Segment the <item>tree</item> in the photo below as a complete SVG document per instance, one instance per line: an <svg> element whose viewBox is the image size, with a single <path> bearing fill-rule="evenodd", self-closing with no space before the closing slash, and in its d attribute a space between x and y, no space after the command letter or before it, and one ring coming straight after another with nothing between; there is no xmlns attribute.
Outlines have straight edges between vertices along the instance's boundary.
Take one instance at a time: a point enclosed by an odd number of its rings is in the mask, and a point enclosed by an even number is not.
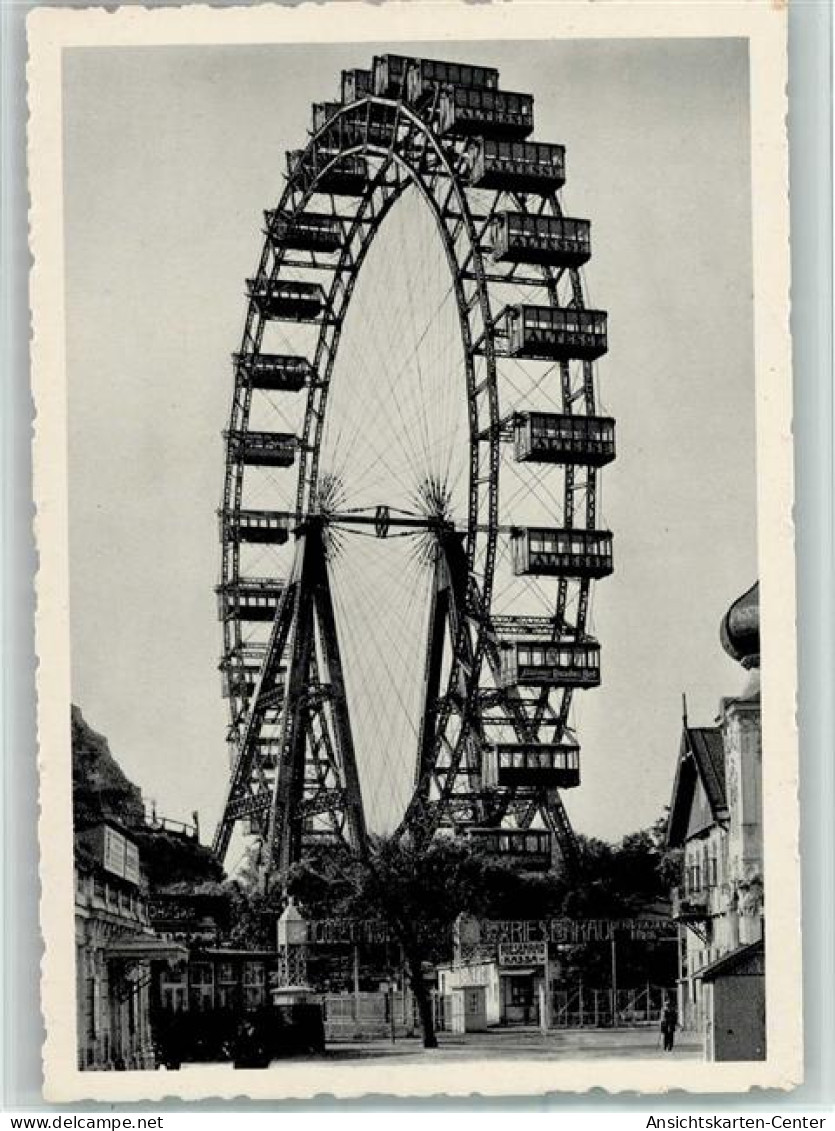
<svg viewBox="0 0 835 1131"><path fill-rule="evenodd" d="M411 987L417 1003L425 1048L437 1047L431 1001L425 979L424 966L434 959L439 938L461 913L484 914L489 901L489 889L486 881L490 869L483 855L463 841L439 838L423 849L412 842L386 838L377 841L368 859L355 863L353 871L353 898L357 911L375 914L386 922L402 948Z"/></svg>
<svg viewBox="0 0 835 1131"><path fill-rule="evenodd" d="M425 1048L437 1047L430 995L425 980L425 966L447 959L453 922L462 911L482 916L489 913L492 890L497 887L505 896L514 883L507 870L492 865L486 855L464 841L439 837L426 848L418 848L413 842L388 838L375 838L368 856L361 860L335 848L292 869L287 891L313 916L320 914L356 919L377 919L383 921L401 948L409 980L418 1010Z"/></svg>
<svg viewBox="0 0 835 1131"><path fill-rule="evenodd" d="M660 882L667 895L673 887L681 886L682 881L684 853L682 849L672 849L668 847L667 838L670 808L665 806L664 811L651 828L650 832L659 858L657 868Z"/></svg>

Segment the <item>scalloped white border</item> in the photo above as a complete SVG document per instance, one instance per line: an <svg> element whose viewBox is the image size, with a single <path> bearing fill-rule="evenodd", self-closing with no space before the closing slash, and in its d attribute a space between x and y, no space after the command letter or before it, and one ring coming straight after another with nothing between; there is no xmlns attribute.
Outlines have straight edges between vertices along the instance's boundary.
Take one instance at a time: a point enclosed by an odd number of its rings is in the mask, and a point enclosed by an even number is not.
<svg viewBox="0 0 835 1131"><path fill-rule="evenodd" d="M444 0L373 5L341 0L335 3L217 9L194 6L160 9L36 9L28 16L29 149L33 389L36 408L34 455L35 528L40 559L36 622L40 792L41 921L45 944L41 992L47 1034L43 1054L46 1099L119 1101L215 1098L301 1099L317 1095L354 1096L521 1095L606 1089L611 1093L659 1094L674 1089L714 1094L796 1086L803 1078L796 671L791 350L789 332L789 264L787 114L786 0L730 0L721 4L506 0L478 5ZM768 1055L766 1062L710 1064L679 1061L443 1062L436 1052L419 1064L286 1064L264 1072L239 1070L224 1080L195 1068L185 1074L79 1072L76 1063L71 793L67 491L67 407L65 369L61 109L61 52L68 45L98 45L396 41L730 36L748 38L750 56L758 497L763 697L765 868L769 929L767 995Z"/></svg>

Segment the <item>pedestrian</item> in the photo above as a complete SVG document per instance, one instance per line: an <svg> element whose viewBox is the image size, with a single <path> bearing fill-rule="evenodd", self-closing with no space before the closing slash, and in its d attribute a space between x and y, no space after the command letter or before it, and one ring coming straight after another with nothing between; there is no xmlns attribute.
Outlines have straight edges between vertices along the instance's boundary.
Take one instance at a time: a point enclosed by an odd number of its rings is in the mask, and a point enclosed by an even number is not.
<svg viewBox="0 0 835 1131"><path fill-rule="evenodd" d="M663 1037L663 1045L664 1051L673 1051L675 1034L678 1023L678 1017L676 1001L671 995L665 994L662 1005L661 1022L661 1030Z"/></svg>

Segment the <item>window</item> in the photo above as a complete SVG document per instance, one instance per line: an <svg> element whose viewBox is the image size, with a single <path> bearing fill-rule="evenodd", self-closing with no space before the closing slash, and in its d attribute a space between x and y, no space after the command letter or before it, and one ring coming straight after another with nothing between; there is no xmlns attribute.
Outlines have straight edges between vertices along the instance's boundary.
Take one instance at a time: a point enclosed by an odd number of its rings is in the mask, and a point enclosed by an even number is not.
<svg viewBox="0 0 835 1131"><path fill-rule="evenodd" d="M244 1006L248 1009L256 1008L264 1003L266 999L266 972L264 963L249 961L244 964L243 988L244 992Z"/></svg>
<svg viewBox="0 0 835 1131"><path fill-rule="evenodd" d="M190 992L189 996L191 1008L199 1010L210 1009L214 1002L214 970L212 964L205 962L191 964L189 975Z"/></svg>
<svg viewBox="0 0 835 1131"><path fill-rule="evenodd" d="M220 1008L232 1008L236 1004L238 985L238 971L236 965L230 962L224 962L219 965L218 972L217 1003Z"/></svg>
<svg viewBox="0 0 835 1131"><path fill-rule="evenodd" d="M533 983L528 979L524 979L516 977L508 978L510 989L510 1005L517 1006L527 1007L533 1004Z"/></svg>
<svg viewBox="0 0 835 1131"><path fill-rule="evenodd" d="M709 859L708 864L708 877L707 882L709 887L715 887L718 882L718 862L716 857L712 855Z"/></svg>

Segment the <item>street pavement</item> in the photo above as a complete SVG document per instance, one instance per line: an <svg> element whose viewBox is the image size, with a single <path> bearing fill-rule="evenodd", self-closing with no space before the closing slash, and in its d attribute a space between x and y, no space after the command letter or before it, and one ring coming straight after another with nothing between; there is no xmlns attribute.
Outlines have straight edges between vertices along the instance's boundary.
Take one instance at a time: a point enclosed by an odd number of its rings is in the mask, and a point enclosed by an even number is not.
<svg viewBox="0 0 835 1131"><path fill-rule="evenodd" d="M673 1052L667 1053L661 1048L660 1031L656 1029L589 1030L558 1030L544 1034L537 1028L496 1029L483 1033L454 1034L438 1033L439 1050L424 1050L419 1038L399 1039L394 1043L381 1041L365 1042L328 1043L324 1058L344 1061L397 1058L400 1063L418 1063L426 1057L438 1058L444 1061L460 1061L493 1059L537 1060L664 1059L668 1058L698 1060L703 1056L702 1038L698 1033L678 1032Z"/></svg>
<svg viewBox="0 0 835 1131"><path fill-rule="evenodd" d="M698 1033L678 1031L674 1051L667 1053L661 1047L660 1030L654 1028L609 1030L558 1030L543 1034L538 1028L515 1027L479 1033L458 1034L438 1033L438 1050L424 1050L420 1038L398 1038L395 1043L385 1040L328 1043L324 1055L287 1058L277 1064L301 1061L370 1062L397 1059L399 1064L425 1063L429 1059L439 1062L462 1062L480 1060L594 1060L651 1059L702 1060L704 1043ZM208 1065L183 1064L183 1070L198 1067L205 1069ZM211 1065L233 1071L232 1064Z"/></svg>

